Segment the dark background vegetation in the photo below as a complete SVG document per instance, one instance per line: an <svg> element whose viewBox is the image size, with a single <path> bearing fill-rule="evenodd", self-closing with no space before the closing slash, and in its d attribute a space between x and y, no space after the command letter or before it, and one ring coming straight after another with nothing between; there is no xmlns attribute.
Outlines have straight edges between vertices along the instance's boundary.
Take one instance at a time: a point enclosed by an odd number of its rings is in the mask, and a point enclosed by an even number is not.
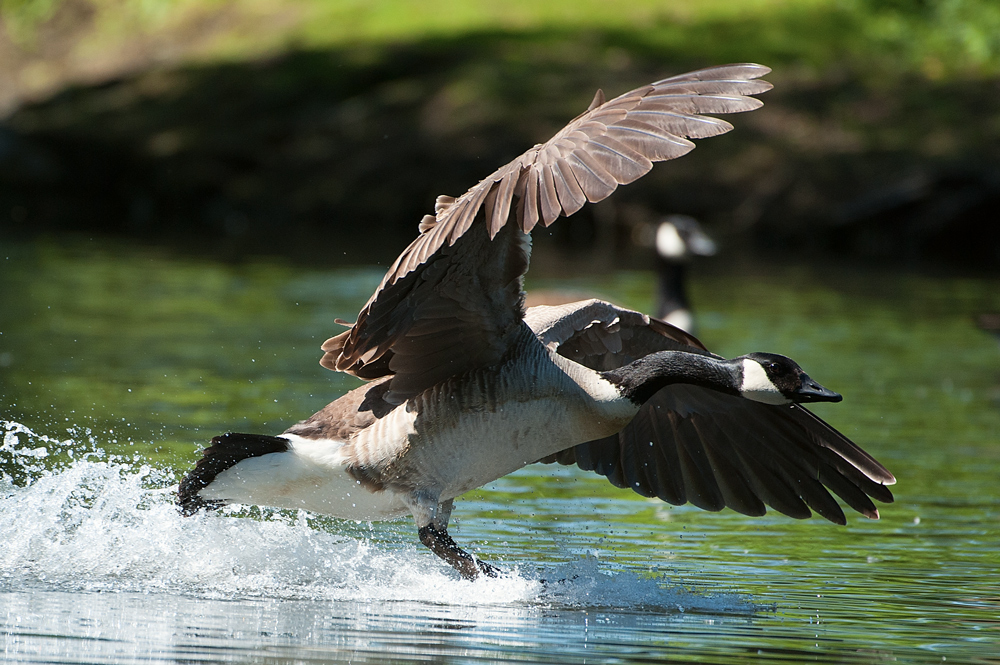
<svg viewBox="0 0 1000 665"><path fill-rule="evenodd" d="M615 15L596 3L509 4L386 2L379 10L352 3L286 2L185 3L180 0L17 0L4 4L0 48L5 116L0 123L0 240L72 233L122 236L230 259L271 253L319 263L390 261L416 232L416 224L439 193L459 194L503 163L550 135L587 106L596 87L613 96L643 83L697 67L736 61L758 61L773 68L763 110L727 118L737 127L729 136L704 141L684 159L656 167L652 174L552 230L559 246L587 250L602 236L624 248L634 225L664 213L688 213L701 219L726 247L766 259L794 252L905 264L947 263L995 271L1000 263L1000 9L985 0L872 0L637 2Z"/></svg>

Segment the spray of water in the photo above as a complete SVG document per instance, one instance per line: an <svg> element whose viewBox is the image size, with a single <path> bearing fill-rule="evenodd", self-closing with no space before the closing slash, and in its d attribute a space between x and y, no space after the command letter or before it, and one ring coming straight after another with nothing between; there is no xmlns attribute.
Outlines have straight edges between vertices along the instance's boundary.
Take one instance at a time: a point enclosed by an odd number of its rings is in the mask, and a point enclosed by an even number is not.
<svg viewBox="0 0 1000 665"><path fill-rule="evenodd" d="M466 582L410 542L392 547L317 527L305 513L249 511L235 507L184 519L174 506L175 478L171 472L153 467L140 456L125 458L104 454L92 436L75 435L63 440L34 432L20 423L0 421L0 543L0 590L35 588L75 592L106 591L183 594L207 598L275 598L321 600L370 600L487 605L536 604L563 607L603 607L735 613L753 612L753 606L735 595L707 596L664 585L663 581L624 572L605 574L593 557L529 574L515 570L500 578Z"/></svg>

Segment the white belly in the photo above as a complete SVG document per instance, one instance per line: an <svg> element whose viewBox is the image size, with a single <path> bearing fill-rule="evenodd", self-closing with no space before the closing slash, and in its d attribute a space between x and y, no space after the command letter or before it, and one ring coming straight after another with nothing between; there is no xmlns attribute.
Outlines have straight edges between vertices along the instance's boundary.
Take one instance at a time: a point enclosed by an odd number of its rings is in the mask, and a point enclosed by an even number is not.
<svg viewBox="0 0 1000 665"><path fill-rule="evenodd" d="M340 441L307 439L291 434L282 434L291 442L289 451L248 458L221 473L199 493L203 498L291 509L302 509L346 519L369 521L389 519L405 515L408 511L400 496L391 492L370 492L349 474L341 450L344 444Z"/></svg>
<svg viewBox="0 0 1000 665"><path fill-rule="evenodd" d="M594 374L566 360L564 368L549 364L547 373L526 372L500 390L503 400L494 400L482 383L472 382L463 391L464 396L480 390L471 400L476 407L465 406L458 417L448 403L450 398L429 392L417 399L421 416L415 419L406 458L406 467L419 477L422 484L439 490L444 501L491 482L529 464L578 444L620 431L636 413L638 406L624 399L606 382L595 384ZM524 375L532 377L518 387ZM506 377L500 375L496 383L503 383Z"/></svg>
<svg viewBox="0 0 1000 665"><path fill-rule="evenodd" d="M440 489L442 500L450 499L491 482L542 458L587 440L586 436L579 431L573 418L566 413L565 405L549 398L526 403L507 404L496 411L469 414L459 423L445 431L437 431L432 446L427 446L427 452L415 446L411 455L420 472Z"/></svg>

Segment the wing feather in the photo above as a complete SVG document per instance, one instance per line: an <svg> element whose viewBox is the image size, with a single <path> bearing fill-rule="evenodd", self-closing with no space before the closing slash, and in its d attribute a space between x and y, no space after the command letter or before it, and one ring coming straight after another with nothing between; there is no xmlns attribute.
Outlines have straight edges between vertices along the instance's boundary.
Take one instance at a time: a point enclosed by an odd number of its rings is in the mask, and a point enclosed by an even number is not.
<svg viewBox="0 0 1000 665"><path fill-rule="evenodd" d="M716 482L712 466L705 452L703 443L692 420L679 417L677 413L670 413L668 417L672 427L674 439L686 442L678 450L683 480L686 490L688 501L700 508L711 511L718 511L725 507L725 500Z"/></svg>
<svg viewBox="0 0 1000 665"><path fill-rule="evenodd" d="M520 181L523 183L523 205L517 209L521 217L518 224L525 233L530 233L539 220L539 186L538 171L532 166L528 171L527 176Z"/></svg>
<svg viewBox="0 0 1000 665"><path fill-rule="evenodd" d="M595 159L598 159L605 170L616 174L616 177L621 184L627 184L632 182L648 172L652 167L652 163L648 158L617 140L609 135L604 135L591 140L591 153Z"/></svg>
<svg viewBox="0 0 1000 665"><path fill-rule="evenodd" d="M588 201L593 202L602 200L608 196L614 191L618 184L615 178L603 168L588 150L578 149L569 155L566 161L570 166Z"/></svg>
<svg viewBox="0 0 1000 665"><path fill-rule="evenodd" d="M642 154L652 161L661 161L678 158L689 152L694 148L694 144L686 138L674 135L649 124L633 118L629 118L608 129L608 134L625 145Z"/></svg>
<svg viewBox="0 0 1000 665"><path fill-rule="evenodd" d="M504 175L495 189L491 189L491 193L496 192L493 205L488 211L487 220L490 238L494 237L506 222L509 214L514 188L520 173L512 169Z"/></svg>
<svg viewBox="0 0 1000 665"><path fill-rule="evenodd" d="M553 164L553 173L558 199L563 214L567 216L571 215L580 209L587 202L587 198L576 178L572 168L563 158Z"/></svg>
<svg viewBox="0 0 1000 665"><path fill-rule="evenodd" d="M543 223L546 227L550 225L558 218L562 211L558 201L557 192L553 172L551 168L546 168L539 171L540 182L539 193L539 197Z"/></svg>

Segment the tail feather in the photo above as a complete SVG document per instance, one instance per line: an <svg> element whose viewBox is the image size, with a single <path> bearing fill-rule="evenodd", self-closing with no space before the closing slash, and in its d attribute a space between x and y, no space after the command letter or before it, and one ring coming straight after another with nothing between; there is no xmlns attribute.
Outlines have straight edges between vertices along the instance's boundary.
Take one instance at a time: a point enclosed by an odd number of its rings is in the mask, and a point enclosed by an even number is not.
<svg viewBox="0 0 1000 665"><path fill-rule="evenodd" d="M191 516L201 509L211 510L220 507L224 502L216 500L208 500L201 497L199 492L212 483L219 474L246 459L289 450L289 441L284 438L264 435L237 433L227 433L213 438L210 446L203 451L203 456L192 470L181 480L178 491L177 503L183 515Z"/></svg>

